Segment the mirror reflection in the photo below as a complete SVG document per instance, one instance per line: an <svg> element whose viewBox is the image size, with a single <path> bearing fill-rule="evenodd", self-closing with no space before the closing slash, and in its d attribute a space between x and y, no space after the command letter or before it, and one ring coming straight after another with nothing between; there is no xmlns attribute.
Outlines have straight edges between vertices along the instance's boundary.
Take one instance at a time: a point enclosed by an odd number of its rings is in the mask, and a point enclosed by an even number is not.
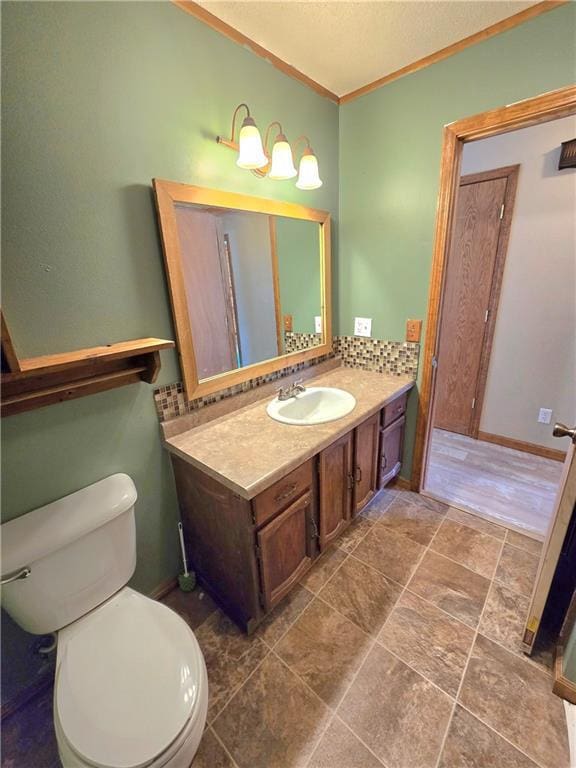
<svg viewBox="0 0 576 768"><path fill-rule="evenodd" d="M322 324L320 225L316 222L233 209L176 202L175 212L187 306L199 380L324 343Z"/></svg>

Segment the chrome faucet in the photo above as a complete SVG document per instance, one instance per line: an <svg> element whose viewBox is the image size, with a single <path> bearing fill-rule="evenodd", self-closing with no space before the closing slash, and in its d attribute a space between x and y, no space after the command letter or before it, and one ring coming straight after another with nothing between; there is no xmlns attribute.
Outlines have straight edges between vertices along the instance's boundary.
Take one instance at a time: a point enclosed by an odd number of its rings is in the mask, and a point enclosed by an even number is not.
<svg viewBox="0 0 576 768"><path fill-rule="evenodd" d="M284 401L296 396L297 394L305 392L305 388L302 382L304 380L299 380L290 384L286 388L281 387L278 391L278 395L277 396L279 401Z"/></svg>

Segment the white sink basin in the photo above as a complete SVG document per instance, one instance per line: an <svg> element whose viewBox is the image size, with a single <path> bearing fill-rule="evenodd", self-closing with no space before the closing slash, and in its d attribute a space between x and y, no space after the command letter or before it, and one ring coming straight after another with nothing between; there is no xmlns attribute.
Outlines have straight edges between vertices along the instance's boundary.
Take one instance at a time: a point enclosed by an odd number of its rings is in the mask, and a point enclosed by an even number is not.
<svg viewBox="0 0 576 768"><path fill-rule="evenodd" d="M293 425L313 425L328 422L339 419L351 412L357 403L354 396L347 392L338 388L320 387L308 387L305 391L283 401L276 398L267 406L267 412L269 416L280 422Z"/></svg>

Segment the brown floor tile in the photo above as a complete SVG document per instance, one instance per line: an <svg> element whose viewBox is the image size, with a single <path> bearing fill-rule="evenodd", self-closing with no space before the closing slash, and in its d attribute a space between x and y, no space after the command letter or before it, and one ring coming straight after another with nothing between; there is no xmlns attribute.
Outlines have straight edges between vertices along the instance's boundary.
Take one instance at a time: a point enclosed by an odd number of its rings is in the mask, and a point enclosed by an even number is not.
<svg viewBox="0 0 576 768"><path fill-rule="evenodd" d="M529 553L505 543L502 553L496 572L495 578L509 588L527 596L531 595L540 559Z"/></svg>
<svg viewBox="0 0 576 768"><path fill-rule="evenodd" d="M397 491L391 490L385 488L380 491L361 513L361 516L371 520L376 521L382 517L382 516L397 496Z"/></svg>
<svg viewBox="0 0 576 768"><path fill-rule="evenodd" d="M459 619L473 628L477 626L490 585L489 580L450 560L433 552L429 551L425 555L408 585L409 590L431 602L454 617Z"/></svg>
<svg viewBox="0 0 576 768"><path fill-rule="evenodd" d="M316 594L346 558L347 553L341 549L333 545L328 548L316 561L312 567L301 580L300 584L306 587L307 589Z"/></svg>
<svg viewBox="0 0 576 768"><path fill-rule="evenodd" d="M207 619L195 632L206 662L209 684L209 699L208 722L213 719L234 692L246 679L268 652L268 648L259 638L246 635L228 618L219 609Z"/></svg>
<svg viewBox="0 0 576 768"><path fill-rule="evenodd" d="M501 541L470 527L451 520L444 520L432 542L431 549L463 565L488 578L492 578L496 567L502 546Z"/></svg>
<svg viewBox="0 0 576 768"><path fill-rule="evenodd" d="M357 738L342 721L336 717L326 731L306 768L382 768L382 764Z"/></svg>
<svg viewBox="0 0 576 768"><path fill-rule="evenodd" d="M493 582L487 599L479 630L485 636L515 651L520 651L530 601L528 597L513 591L498 582Z"/></svg>
<svg viewBox="0 0 576 768"><path fill-rule="evenodd" d="M339 708L338 714L373 752L388 766L395 768L431 768L435 766L453 706L453 700L378 644L372 650Z"/></svg>
<svg viewBox="0 0 576 768"><path fill-rule="evenodd" d="M307 606L313 598L313 594L307 589L302 586L297 585L268 615L256 631L255 635L264 641L268 646L273 647Z"/></svg>
<svg viewBox="0 0 576 768"><path fill-rule="evenodd" d="M470 649L474 639L474 631L446 614L441 610L406 591L396 605L378 638L381 643L417 671L440 687L450 695L455 696L462 678Z"/></svg>
<svg viewBox="0 0 576 768"><path fill-rule="evenodd" d="M449 507L446 517L450 519L475 529L492 536L502 541L505 538L507 529L486 520L479 516L466 512L455 507Z"/></svg>
<svg viewBox="0 0 576 768"><path fill-rule="evenodd" d="M411 493L412 497L414 497L414 503L418 503L423 505L444 515L446 514L449 508L448 504L441 502L437 500L421 494Z"/></svg>
<svg viewBox="0 0 576 768"><path fill-rule="evenodd" d="M348 553L352 552L372 527L374 525L374 521L359 514L352 522L340 537L335 542L336 546Z"/></svg>
<svg viewBox="0 0 576 768"><path fill-rule="evenodd" d="M535 763L461 707L457 705L450 727L440 763L438 768L537 768Z"/></svg>
<svg viewBox="0 0 576 768"><path fill-rule="evenodd" d="M543 542L527 536L518 532L511 530L507 532L506 542L511 545L522 549L537 557L541 555L543 546Z"/></svg>
<svg viewBox="0 0 576 768"><path fill-rule="evenodd" d="M400 584L405 585L409 580L411 575L425 550L423 546L402 535L392 532L378 524L370 531L353 552L353 556L361 560Z"/></svg>
<svg viewBox="0 0 576 768"><path fill-rule="evenodd" d="M259 668L241 688L214 723L214 729L232 755L240 768L304 768L320 737L330 716L330 711L274 654L270 654Z"/></svg>
<svg viewBox="0 0 576 768"><path fill-rule="evenodd" d="M427 546L443 520L444 516L438 512L420 503L414 503L405 499L403 496L394 500L382 518L378 521L379 525L397 534L401 534L422 545Z"/></svg>
<svg viewBox="0 0 576 768"><path fill-rule="evenodd" d="M276 653L330 706L336 706L350 683L354 674L362 662L372 639L355 625L321 600L316 599L303 613L276 647Z"/></svg>
<svg viewBox="0 0 576 768"><path fill-rule="evenodd" d="M460 700L465 707L545 768L568 768L569 759L566 722L562 700L551 692L550 677L530 663L478 634L460 693Z"/></svg>
<svg viewBox="0 0 576 768"><path fill-rule="evenodd" d="M211 728L205 730L198 750L192 762L190 768L235 768L235 764L215 736Z"/></svg>
<svg viewBox="0 0 576 768"><path fill-rule="evenodd" d="M205 591L198 587L195 590L189 593L182 592L179 588L175 588L164 597L161 602L179 614L189 625L194 630L208 618L211 614L217 610L217 606L210 596Z"/></svg>
<svg viewBox="0 0 576 768"><path fill-rule="evenodd" d="M319 593L320 597L370 635L377 635L402 591L401 587L395 584L370 567L350 556L333 577Z"/></svg>

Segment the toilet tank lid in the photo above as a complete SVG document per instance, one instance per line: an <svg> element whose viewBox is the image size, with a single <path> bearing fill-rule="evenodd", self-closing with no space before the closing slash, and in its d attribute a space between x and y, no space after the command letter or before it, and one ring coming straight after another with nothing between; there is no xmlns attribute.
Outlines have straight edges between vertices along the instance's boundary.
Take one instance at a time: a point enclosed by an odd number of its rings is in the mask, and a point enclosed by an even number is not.
<svg viewBox="0 0 576 768"><path fill-rule="evenodd" d="M46 556L67 545L105 524L129 509L135 504L137 497L135 485L129 475L117 473L53 502L5 523L1 527L1 571L3 577Z"/></svg>

